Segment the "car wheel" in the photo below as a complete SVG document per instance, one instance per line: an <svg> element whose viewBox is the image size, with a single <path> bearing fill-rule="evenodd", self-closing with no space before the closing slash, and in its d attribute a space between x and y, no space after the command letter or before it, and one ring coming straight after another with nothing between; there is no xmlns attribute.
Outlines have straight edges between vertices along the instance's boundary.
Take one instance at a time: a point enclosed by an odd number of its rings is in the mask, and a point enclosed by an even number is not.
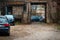
<svg viewBox="0 0 60 40"><path fill-rule="evenodd" d="M13 27L15 24L16 23L13 23Z"/></svg>
<svg viewBox="0 0 60 40"><path fill-rule="evenodd" d="M10 28L6 34L6 36L10 36Z"/></svg>
<svg viewBox="0 0 60 40"><path fill-rule="evenodd" d="M10 36L10 33L6 33L6 36Z"/></svg>

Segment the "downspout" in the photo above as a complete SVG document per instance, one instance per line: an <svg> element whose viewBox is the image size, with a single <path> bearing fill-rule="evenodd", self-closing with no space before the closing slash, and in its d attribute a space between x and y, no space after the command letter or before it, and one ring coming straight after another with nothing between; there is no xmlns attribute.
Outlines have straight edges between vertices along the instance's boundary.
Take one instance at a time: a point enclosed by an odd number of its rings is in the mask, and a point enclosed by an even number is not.
<svg viewBox="0 0 60 40"><path fill-rule="evenodd" d="M7 6L5 6L5 15L7 15Z"/></svg>
<svg viewBox="0 0 60 40"><path fill-rule="evenodd" d="M5 15L9 14L7 12L7 2L5 2Z"/></svg>

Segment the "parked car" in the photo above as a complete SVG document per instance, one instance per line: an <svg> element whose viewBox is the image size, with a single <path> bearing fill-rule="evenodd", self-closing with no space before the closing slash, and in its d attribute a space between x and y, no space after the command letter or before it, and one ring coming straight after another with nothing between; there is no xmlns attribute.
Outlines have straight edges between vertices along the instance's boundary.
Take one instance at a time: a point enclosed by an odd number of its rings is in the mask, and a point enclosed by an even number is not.
<svg viewBox="0 0 60 40"><path fill-rule="evenodd" d="M44 21L42 20L46 19L41 16L31 16L31 21L42 22Z"/></svg>
<svg viewBox="0 0 60 40"><path fill-rule="evenodd" d="M5 15L5 17L7 17L9 24L13 26L15 25L15 24L14 20L15 22L14 17L13 15Z"/></svg>
<svg viewBox="0 0 60 40"><path fill-rule="evenodd" d="M31 16L31 20L32 22L37 21L35 22L39 21L39 20L38 16Z"/></svg>
<svg viewBox="0 0 60 40"><path fill-rule="evenodd" d="M10 33L10 24L8 22L7 18L4 16L0 16L0 35L8 35L9 37Z"/></svg>
<svg viewBox="0 0 60 40"><path fill-rule="evenodd" d="M44 22L45 18L41 16L38 16L40 22Z"/></svg>

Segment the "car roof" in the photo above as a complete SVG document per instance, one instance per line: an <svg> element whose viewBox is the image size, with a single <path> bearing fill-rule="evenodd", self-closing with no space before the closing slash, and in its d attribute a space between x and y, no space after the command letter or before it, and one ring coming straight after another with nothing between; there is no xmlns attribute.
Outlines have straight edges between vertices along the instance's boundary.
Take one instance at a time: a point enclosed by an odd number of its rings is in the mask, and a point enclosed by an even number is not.
<svg viewBox="0 0 60 40"><path fill-rule="evenodd" d="M5 18L5 16L0 16L1 17Z"/></svg>
<svg viewBox="0 0 60 40"><path fill-rule="evenodd" d="M6 17L4 16L0 16L1 17Z"/></svg>

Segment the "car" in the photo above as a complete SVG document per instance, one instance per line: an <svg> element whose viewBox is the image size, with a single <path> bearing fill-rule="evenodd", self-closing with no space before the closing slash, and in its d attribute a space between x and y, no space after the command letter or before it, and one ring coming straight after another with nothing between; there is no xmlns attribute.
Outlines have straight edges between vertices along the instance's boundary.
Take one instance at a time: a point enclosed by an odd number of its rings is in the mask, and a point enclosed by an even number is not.
<svg viewBox="0 0 60 40"><path fill-rule="evenodd" d="M31 16L31 21L34 22L34 21L36 22L40 21L39 20L38 16Z"/></svg>
<svg viewBox="0 0 60 40"><path fill-rule="evenodd" d="M5 35L9 36L10 34L10 24L8 22L7 18L4 16L0 16L0 35Z"/></svg>
<svg viewBox="0 0 60 40"><path fill-rule="evenodd" d="M43 22L44 19L46 19L41 16L31 16L31 21L34 22L34 21L37 22Z"/></svg>
<svg viewBox="0 0 60 40"><path fill-rule="evenodd" d="M40 22L44 22L45 18L42 16L40 16L38 17Z"/></svg>
<svg viewBox="0 0 60 40"><path fill-rule="evenodd" d="M15 24L14 16L12 15L5 15L5 16L8 20L9 24L12 26L16 25Z"/></svg>

